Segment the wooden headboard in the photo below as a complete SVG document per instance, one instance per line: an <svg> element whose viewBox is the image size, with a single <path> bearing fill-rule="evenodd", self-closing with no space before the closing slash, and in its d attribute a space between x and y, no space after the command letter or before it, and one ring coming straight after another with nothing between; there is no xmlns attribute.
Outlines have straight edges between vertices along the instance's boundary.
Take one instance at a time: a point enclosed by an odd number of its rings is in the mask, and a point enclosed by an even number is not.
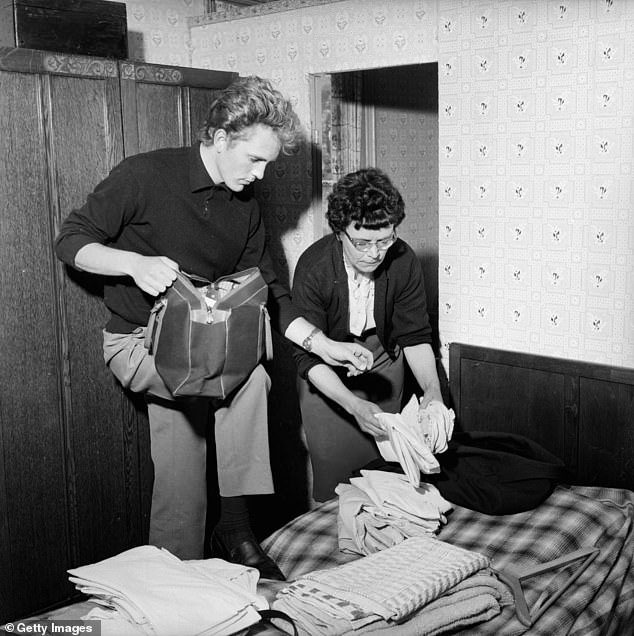
<svg viewBox="0 0 634 636"><path fill-rule="evenodd" d="M564 460L578 484L627 488L634 490L634 369L623 368L456 343L450 345L449 368L450 393L456 415L456 430L504 431L521 434L534 440Z"/></svg>

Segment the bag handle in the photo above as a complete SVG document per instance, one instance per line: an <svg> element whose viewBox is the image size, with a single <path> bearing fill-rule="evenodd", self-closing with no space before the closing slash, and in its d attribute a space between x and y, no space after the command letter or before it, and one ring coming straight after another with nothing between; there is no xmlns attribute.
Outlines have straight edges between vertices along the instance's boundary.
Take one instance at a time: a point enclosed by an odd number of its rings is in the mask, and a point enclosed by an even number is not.
<svg viewBox="0 0 634 636"><path fill-rule="evenodd" d="M211 281L210 281L204 277L189 273L181 270L179 273L185 276L192 281L205 284L206 285L211 284Z"/></svg>
<svg viewBox="0 0 634 636"><path fill-rule="evenodd" d="M263 610L257 610L263 620L261 622L271 625L275 628L275 624L272 621L272 619L277 619L285 621L291 625L293 630L293 636L299 636L299 634L294 620L286 613L279 610L271 609L265 609Z"/></svg>

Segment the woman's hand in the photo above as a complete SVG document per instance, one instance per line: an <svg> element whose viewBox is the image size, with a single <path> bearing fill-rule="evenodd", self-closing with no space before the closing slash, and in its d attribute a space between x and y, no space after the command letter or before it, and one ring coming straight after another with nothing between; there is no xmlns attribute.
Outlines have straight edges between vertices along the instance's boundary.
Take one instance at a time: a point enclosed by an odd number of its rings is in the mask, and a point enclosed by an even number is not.
<svg viewBox="0 0 634 636"><path fill-rule="evenodd" d="M313 345L313 352L321 357L324 362L332 366L342 366L346 367L348 377L360 374L370 370L373 365L373 355L368 349L356 343L342 342L335 341L327 337L322 331L314 336Z"/></svg>
<svg viewBox="0 0 634 636"><path fill-rule="evenodd" d="M350 404L347 408L348 412L353 415L362 431L376 438L386 438L386 433L379 421L374 415L383 411L375 404L369 401L354 396Z"/></svg>
<svg viewBox="0 0 634 636"><path fill-rule="evenodd" d="M423 396L420 400L420 410L424 410L432 401L436 401L444 404L441 391L439 387L435 386L432 386L425 391Z"/></svg>

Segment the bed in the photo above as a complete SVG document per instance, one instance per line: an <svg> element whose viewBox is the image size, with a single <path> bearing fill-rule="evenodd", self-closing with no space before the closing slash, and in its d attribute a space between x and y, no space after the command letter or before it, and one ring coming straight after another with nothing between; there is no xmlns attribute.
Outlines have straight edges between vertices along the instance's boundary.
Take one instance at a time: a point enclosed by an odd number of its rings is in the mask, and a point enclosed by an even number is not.
<svg viewBox="0 0 634 636"><path fill-rule="evenodd" d="M567 462L574 485L559 484L549 498L535 509L514 515L490 516L456 505L437 537L443 541L487 556L496 570L517 573L585 548L599 549L583 571L576 565L539 575L523 581L522 592L530 609L539 599L556 597L572 575L579 577L529 626L522 623L514 606L506 606L498 616L457 633L463 634L625 636L634 635L634 491L634 428L630 422L634 399L634 370L624 369L459 344L450 346L449 400L457 415L457 429L513 432L531 437ZM339 552L337 536L338 501L333 498L289 522L261 543L291 580L309 572L338 566L358 558ZM259 590L271 601L285 583L260 581ZM78 618L86 609L86 602L55 613L56 618ZM273 633L272 628L257 628L258 634Z"/></svg>
<svg viewBox="0 0 634 636"><path fill-rule="evenodd" d="M626 487L634 483L631 408L634 401L634 371L612 367L458 344L450 347L450 398L457 415L458 429L514 432L529 436L565 460L575 485L559 484L549 498L536 509L514 515L490 516L456 505L437 538L489 557L495 570L518 573L584 548L598 548L595 558L580 568L578 563L562 569L535 576L522 582L522 591L529 608L561 591L570 577L577 579L529 626L523 624L513 606L505 608L499 616L460 632L471 634L527 634L548 636L570 634L627 636L634 633L634 493ZM356 558L339 551L337 537L337 499L331 500L300 516L267 538L262 544L291 580L311 571L337 566Z"/></svg>
<svg viewBox="0 0 634 636"><path fill-rule="evenodd" d="M531 628L525 627L510 607L497 618L465 632L471 634L530 634L548 636L568 634L612 634L622 636L634 633L634 493L626 490L574 486L557 488L544 504L533 511L500 517L484 515L464 508L456 507L438 536L441 540L487 555L496 569L511 570L546 562L586 546L596 546L600 550L597 557L567 592L548 609ZM294 520L268 538L263 545L291 580L311 570L327 568L347 562L353 558L338 551L336 515L339 503L332 499ZM563 570L554 575L548 574L525 581L523 588L530 608L547 585L554 592L571 573Z"/></svg>

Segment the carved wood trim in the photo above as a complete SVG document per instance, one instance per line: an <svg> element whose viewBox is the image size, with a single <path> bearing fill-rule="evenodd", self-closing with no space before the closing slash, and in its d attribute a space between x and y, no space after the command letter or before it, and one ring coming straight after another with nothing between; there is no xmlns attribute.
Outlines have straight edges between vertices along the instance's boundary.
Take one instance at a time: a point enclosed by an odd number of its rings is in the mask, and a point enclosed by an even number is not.
<svg viewBox="0 0 634 636"><path fill-rule="evenodd" d="M114 78L118 77L118 70L117 61L96 57L72 55L20 48L0 47L0 70L33 73L48 73L83 77Z"/></svg>

